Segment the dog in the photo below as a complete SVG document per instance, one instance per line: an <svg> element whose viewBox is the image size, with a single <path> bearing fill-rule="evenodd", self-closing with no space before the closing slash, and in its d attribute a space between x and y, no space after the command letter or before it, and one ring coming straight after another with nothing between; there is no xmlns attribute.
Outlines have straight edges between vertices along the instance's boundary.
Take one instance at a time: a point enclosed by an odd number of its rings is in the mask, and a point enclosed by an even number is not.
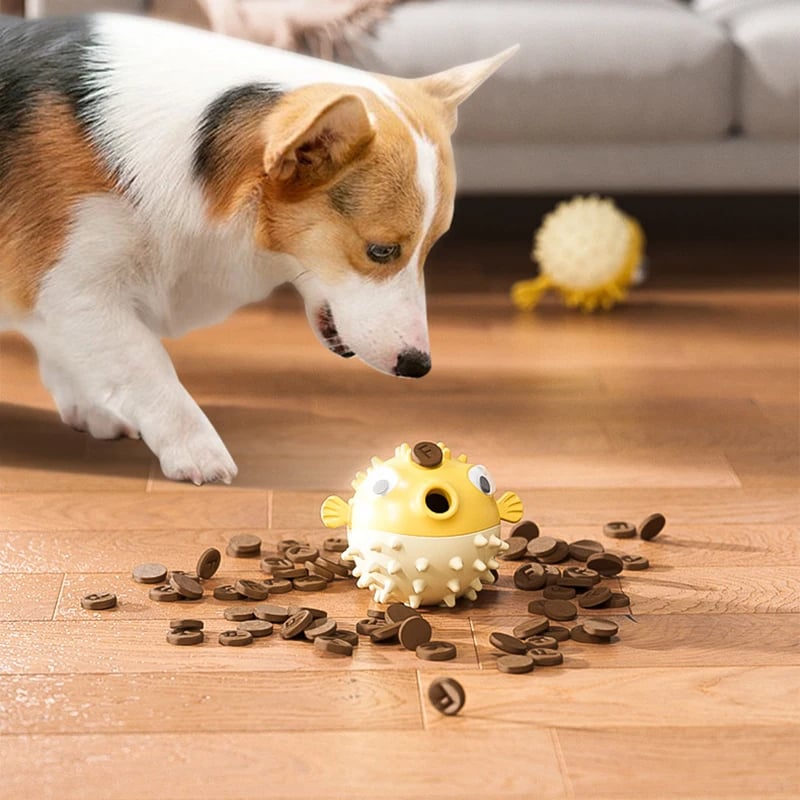
<svg viewBox="0 0 800 800"><path fill-rule="evenodd" d="M238 469L218 433L179 380L160 339L222 321L240 306L265 298L277 285L292 282L302 296L309 322L321 342L340 357L356 356L383 373L415 379L431 369L422 265L431 246L451 225L456 179L450 137L457 124L457 107L517 49L420 79L393 78L173 24L135 17L101 15L0 25L0 327L17 329L33 343L42 379L65 423L99 438L140 437L156 455L167 479L231 483Z"/></svg>

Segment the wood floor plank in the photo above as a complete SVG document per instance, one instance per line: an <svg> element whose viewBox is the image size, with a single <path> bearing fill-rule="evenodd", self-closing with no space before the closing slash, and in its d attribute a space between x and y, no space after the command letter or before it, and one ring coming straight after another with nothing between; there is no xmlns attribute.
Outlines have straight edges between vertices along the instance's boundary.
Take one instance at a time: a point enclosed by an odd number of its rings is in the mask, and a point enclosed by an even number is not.
<svg viewBox="0 0 800 800"><path fill-rule="evenodd" d="M689 728L712 726L735 729L756 726L793 726L797 721L797 711L787 699L800 693L800 672L795 666L728 667L688 667L680 669L666 666L659 668L609 668L601 670L583 669L537 668L530 675L510 676L496 671L460 672L455 675L466 691L467 703L455 722L440 714L426 701L422 705L426 728L433 730L458 728L465 731L506 729L519 731L540 727L606 731L621 728L659 728L666 724ZM652 709L653 696L680 698L680 714L653 715ZM427 681L422 682L423 695L427 689Z"/></svg>
<svg viewBox="0 0 800 800"><path fill-rule="evenodd" d="M0 734L74 734L78 718L81 734L106 733L197 733L198 715L186 711L193 708L206 719L213 719L214 732L280 732L297 731L422 730L416 677L413 671L397 670L328 671L323 682L312 672L285 671L248 672L96 674L7 676L0 680L0 706L6 710L0 721Z"/></svg>
<svg viewBox="0 0 800 800"><path fill-rule="evenodd" d="M52 619L57 603L64 575L58 573L42 574L12 574L0 572L0 620L48 620Z"/></svg>
<svg viewBox="0 0 800 800"><path fill-rule="evenodd" d="M703 729L669 728L650 728L610 730L599 735L593 731L569 730L557 732L558 741L575 798L688 798L718 798L722 800L756 797L760 799L796 797L800 781L797 756L797 728L743 726L739 729L710 727ZM610 771L604 767L612 762L616 767Z"/></svg>
<svg viewBox="0 0 800 800"><path fill-rule="evenodd" d="M581 644L571 641L562 643L560 648L564 655L563 669L647 668L654 667L672 668L714 666L800 666L800 638L797 634L800 624L800 614L727 614L713 615L691 614L659 615L637 615L635 619L620 615L609 616L619 625L619 636L608 645ZM498 651L489 644L490 633L495 630L510 632L514 625L525 619L527 615L512 615L473 620L474 633L482 668L494 671Z"/></svg>
<svg viewBox="0 0 800 800"><path fill-rule="evenodd" d="M266 527L267 513L267 492L259 491L251 492L230 488L226 493L198 493L187 495L179 492L162 494L138 492L105 492L99 497L97 493L67 492L9 492L0 494L0 523L4 529L28 530L57 529L130 529L184 527Z"/></svg>
<svg viewBox="0 0 800 800"><path fill-rule="evenodd" d="M113 786L113 800L140 800L164 784L165 776L179 773L179 779L170 780L169 795L174 800L194 800L199 796L234 799L267 795L276 800L304 797L335 797L373 800L377 789L383 799L396 800L428 796L432 786L438 786L437 799L460 800L479 783L491 785L491 791L510 800L527 800L535 783L537 799L560 800L567 797L551 735L547 730L528 730L521 750L525 757L487 740L485 734L438 733L393 731L384 739L396 752L404 754L400 768L393 764L388 774L385 760L374 756L381 743L374 732L291 732L266 738L263 733L124 734L22 736L0 738L0 760L4 766L3 787L10 797L25 796L31 781L30 764L37 764L36 800L85 800L87 787L106 798Z"/></svg>

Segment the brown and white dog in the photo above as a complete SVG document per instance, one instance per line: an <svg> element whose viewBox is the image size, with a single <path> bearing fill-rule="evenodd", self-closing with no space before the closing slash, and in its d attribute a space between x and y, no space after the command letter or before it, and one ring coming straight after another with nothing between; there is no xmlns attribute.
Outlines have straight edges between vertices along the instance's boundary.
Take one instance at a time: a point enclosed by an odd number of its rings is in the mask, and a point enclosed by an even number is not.
<svg viewBox="0 0 800 800"><path fill-rule="evenodd" d="M29 338L38 353L41 376L65 422L101 438L141 435L170 479L231 482L238 469L216 431L178 379L160 339L223 320L238 307L266 297L276 285L291 281L302 294L310 323L322 342L340 356L356 355L381 372L419 378L431 369L422 270L428 250L450 225L456 184L450 138L456 124L456 108L515 51L416 80L391 78L171 24L131 17L101 16L0 25L0 328L16 328Z"/></svg>

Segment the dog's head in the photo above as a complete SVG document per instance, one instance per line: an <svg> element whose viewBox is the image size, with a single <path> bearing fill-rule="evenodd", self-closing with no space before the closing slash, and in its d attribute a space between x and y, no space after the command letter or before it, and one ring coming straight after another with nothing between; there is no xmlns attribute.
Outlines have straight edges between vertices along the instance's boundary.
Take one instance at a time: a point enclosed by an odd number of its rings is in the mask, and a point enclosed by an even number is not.
<svg viewBox="0 0 800 800"><path fill-rule="evenodd" d="M335 85L310 85L285 94L265 121L264 181L256 236L264 247L294 256L302 267L294 282L303 297L309 321L322 343L341 356L356 355L379 371L399 376L420 377L431 369L423 274L425 258L435 241L451 226L455 189L455 174L450 137L456 126L458 106L515 51L515 47L492 58L415 80L379 77L381 90Z"/></svg>

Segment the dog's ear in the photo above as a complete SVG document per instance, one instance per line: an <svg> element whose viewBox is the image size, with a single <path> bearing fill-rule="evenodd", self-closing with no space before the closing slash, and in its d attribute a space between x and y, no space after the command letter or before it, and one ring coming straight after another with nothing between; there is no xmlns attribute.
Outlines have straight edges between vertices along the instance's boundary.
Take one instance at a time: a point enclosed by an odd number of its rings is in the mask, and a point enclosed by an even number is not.
<svg viewBox="0 0 800 800"><path fill-rule="evenodd" d="M503 64L519 50L519 45L514 45L492 57L453 68L415 80L419 88L443 104L449 129L452 134L457 124L457 107L466 99Z"/></svg>
<svg viewBox="0 0 800 800"><path fill-rule="evenodd" d="M265 147L263 157L264 171L270 179L281 184L286 189L298 193L323 186L331 182L340 170L360 155L375 135L374 123L360 95L336 86L318 84L296 90L285 96L265 121Z"/></svg>

